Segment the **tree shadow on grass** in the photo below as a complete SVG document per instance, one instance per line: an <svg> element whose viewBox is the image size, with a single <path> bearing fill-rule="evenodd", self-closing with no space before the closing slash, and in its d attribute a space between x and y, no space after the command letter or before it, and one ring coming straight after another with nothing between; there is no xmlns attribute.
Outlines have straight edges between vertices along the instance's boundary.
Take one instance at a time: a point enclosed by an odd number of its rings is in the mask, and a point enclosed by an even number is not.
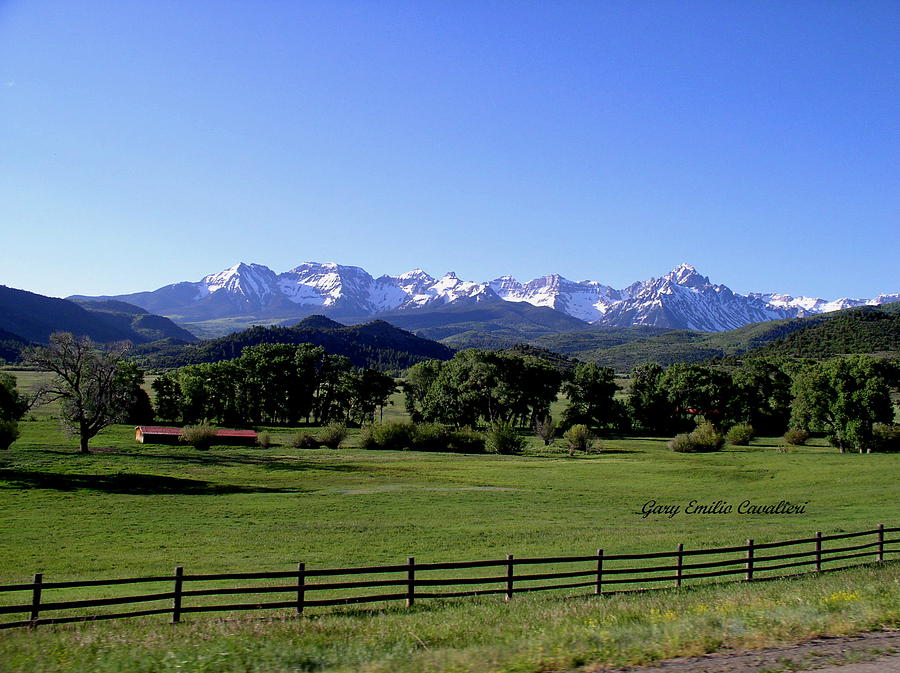
<svg viewBox="0 0 900 673"><path fill-rule="evenodd" d="M352 464L319 462L300 458L223 454L217 453L215 449L203 452L154 454L105 449L101 451L92 451L91 456L115 456L155 462L171 461L175 463L195 465L223 467L251 466L269 470L287 470L291 471L314 470L349 472L372 471L371 467ZM45 453L70 456L79 455L76 450L54 449L41 449L40 453Z"/></svg>
<svg viewBox="0 0 900 673"><path fill-rule="evenodd" d="M228 484L221 484L200 480L136 473L121 473L106 475L41 472L12 469L0 469L0 489L47 489L63 491L85 490L119 494L142 495L215 495L245 493L294 493L309 492L305 489L261 487L257 486L250 487Z"/></svg>

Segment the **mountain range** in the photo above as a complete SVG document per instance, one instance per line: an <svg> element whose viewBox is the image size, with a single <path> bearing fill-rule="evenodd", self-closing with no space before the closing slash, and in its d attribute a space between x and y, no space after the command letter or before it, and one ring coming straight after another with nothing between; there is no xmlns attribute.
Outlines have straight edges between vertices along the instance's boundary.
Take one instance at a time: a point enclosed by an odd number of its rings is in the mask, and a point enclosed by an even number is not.
<svg viewBox="0 0 900 673"><path fill-rule="evenodd" d="M900 293L882 294L874 298L833 300L773 293L737 294L724 285L714 284L689 264L681 264L662 277L639 281L620 289L591 280L571 281L555 273L523 283L508 275L488 282L467 281L450 272L438 279L417 268L397 276L385 275L375 278L360 267L309 261L279 275L264 265L241 262L223 271L205 276L197 282L180 282L149 291L121 295L94 297L78 295L69 298L80 301L122 301L186 324L241 319L247 324L264 321L288 326L309 315L322 314L338 320L354 321L381 318L413 330L423 320L432 327L439 325L448 309L454 315L475 307L519 305L518 316L526 322L541 324L570 320L565 329L589 325L616 327L646 326L716 332L764 321L802 317L846 308L900 301Z"/></svg>

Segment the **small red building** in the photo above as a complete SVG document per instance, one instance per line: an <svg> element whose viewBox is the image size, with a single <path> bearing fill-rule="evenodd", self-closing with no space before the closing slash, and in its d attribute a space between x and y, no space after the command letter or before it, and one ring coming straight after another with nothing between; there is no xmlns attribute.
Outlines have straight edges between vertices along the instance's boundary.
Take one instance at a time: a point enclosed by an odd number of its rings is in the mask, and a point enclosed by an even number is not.
<svg viewBox="0 0 900 673"><path fill-rule="evenodd" d="M136 426L135 431L135 441L142 443L165 444L178 444L181 433L181 428L160 426ZM258 436L255 431L248 430L217 429L214 444L221 445L244 446L256 446Z"/></svg>

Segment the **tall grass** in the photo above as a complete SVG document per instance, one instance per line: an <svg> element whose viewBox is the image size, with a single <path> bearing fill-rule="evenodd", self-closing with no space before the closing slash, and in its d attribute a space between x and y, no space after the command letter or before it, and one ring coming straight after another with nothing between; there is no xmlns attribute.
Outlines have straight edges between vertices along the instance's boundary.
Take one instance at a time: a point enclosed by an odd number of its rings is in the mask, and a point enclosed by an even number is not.
<svg viewBox="0 0 900 673"><path fill-rule="evenodd" d="M435 602L410 610L393 608L375 613L345 612L308 618L255 619L242 615L219 619L196 619L176 625L161 624L155 619L49 627L0 634L0 656L6 673L52 673L84 670L98 673L129 672L281 673L300 671L390 673L516 671L521 673L568 670L585 665L641 665L669 657L697 655L725 647L750 648L774 645L824 635L839 635L900 625L900 566L895 563L796 579L657 592L568 599L524 596L508 603L492 598Z"/></svg>

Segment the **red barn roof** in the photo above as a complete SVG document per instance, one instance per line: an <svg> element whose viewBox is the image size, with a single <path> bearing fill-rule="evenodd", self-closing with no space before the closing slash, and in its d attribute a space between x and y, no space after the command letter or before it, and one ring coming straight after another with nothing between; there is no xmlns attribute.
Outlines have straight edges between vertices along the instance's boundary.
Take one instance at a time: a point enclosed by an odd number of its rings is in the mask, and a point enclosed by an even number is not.
<svg viewBox="0 0 900 673"><path fill-rule="evenodd" d="M181 435L181 428L160 426L139 426L136 429L140 430L144 434Z"/></svg>
<svg viewBox="0 0 900 673"><path fill-rule="evenodd" d="M144 434L175 435L181 435L182 429L177 427L155 426L139 426L135 429L140 431ZM220 437L257 437L257 432L250 430L216 429L216 435Z"/></svg>

